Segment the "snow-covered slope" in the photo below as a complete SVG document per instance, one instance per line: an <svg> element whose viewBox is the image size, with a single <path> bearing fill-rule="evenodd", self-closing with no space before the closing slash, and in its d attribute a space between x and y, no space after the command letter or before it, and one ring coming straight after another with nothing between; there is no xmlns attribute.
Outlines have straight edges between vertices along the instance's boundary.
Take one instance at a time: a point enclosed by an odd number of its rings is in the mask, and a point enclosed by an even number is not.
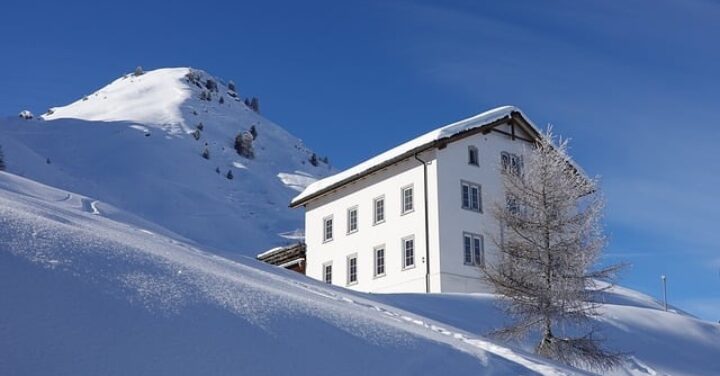
<svg viewBox="0 0 720 376"><path fill-rule="evenodd" d="M67 106L54 108L42 117L48 120L64 118L73 118L91 121L128 121L157 126L168 126L176 132L189 131L194 130L194 124L189 124L187 111L192 109L188 105L189 101L200 103L192 99L203 87L194 90L194 85L184 79L190 70L186 68L168 68L155 70L139 76L132 74L124 75L100 90L77 101ZM218 92L216 98L224 95L230 99L225 92ZM198 71L202 76L209 78L206 73Z"/></svg>
<svg viewBox="0 0 720 376"><path fill-rule="evenodd" d="M528 355L529 344L505 344L484 338L482 334L501 325L503 316L494 306L497 297L486 294L433 294L367 295L323 284L290 271L265 265L247 257L232 261L202 250L170 231L106 204L100 208L91 198L47 186L0 171L0 302L0 375L61 374L146 375L235 374L274 375L284 374L345 375L385 374L502 375L570 375L583 373ZM600 327L613 348L631 353L628 361L611 375L705 375L720 374L720 326L680 313L664 313L658 303L634 291L619 288L606 295Z"/></svg>
<svg viewBox="0 0 720 376"><path fill-rule="evenodd" d="M615 351L627 354L627 359L621 367L603 373L609 375L720 375L720 324L700 320L676 309L665 312L661 304L649 297L635 291L615 286L601 297L605 303L600 306L601 316L596 323L599 335L606 339L606 346ZM381 295L377 299L385 303L473 333L488 333L504 325L505 316L496 304L497 296L490 294L441 294L431 295L411 294ZM513 344L531 352L535 341L528 339L525 343Z"/></svg>
<svg viewBox="0 0 720 376"><path fill-rule="evenodd" d="M125 75L103 88L67 106L54 108L40 119L26 120L15 118L0 120L0 139L9 171L54 186L83 194L97 201L98 210L109 204L163 226L192 240L219 251L252 254L270 247L295 240L298 230L303 228L301 211L287 209L290 198L316 179L333 171L318 158L316 165L310 162L313 153L298 139L245 105L240 95L227 83L202 71L185 68L171 68L151 71L139 76L132 74ZM249 132L253 126L258 134L253 143L255 159L242 158L234 149L234 138L242 132ZM201 156L207 148L209 160ZM233 179L226 178L230 171ZM285 239L283 233L292 234Z"/></svg>
<svg viewBox="0 0 720 376"><path fill-rule="evenodd" d="M439 322L375 301L373 297L322 284L295 273L261 264L247 257L234 262L189 245L169 232L109 206L104 208L125 222L115 221L93 210L92 199L77 194L52 188L10 174L0 173L0 314L0 374L5 375L315 375L420 374L475 375L582 374Z"/></svg>

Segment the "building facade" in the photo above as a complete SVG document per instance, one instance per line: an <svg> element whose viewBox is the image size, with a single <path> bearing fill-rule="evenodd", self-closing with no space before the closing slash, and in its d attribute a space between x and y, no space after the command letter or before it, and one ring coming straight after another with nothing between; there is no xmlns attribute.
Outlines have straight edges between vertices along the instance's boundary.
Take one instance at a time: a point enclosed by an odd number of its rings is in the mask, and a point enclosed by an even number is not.
<svg viewBox="0 0 720 376"><path fill-rule="evenodd" d="M313 184L291 202L292 207L305 207L306 274L312 278L364 292L478 292L486 289L481 279L481 268L497 259L494 243L501 235L501 228L490 212L493 206L506 203L501 180L501 168L521 168L523 155L540 135L530 121L516 107L501 107L462 121L440 128L379 155L359 165Z"/></svg>

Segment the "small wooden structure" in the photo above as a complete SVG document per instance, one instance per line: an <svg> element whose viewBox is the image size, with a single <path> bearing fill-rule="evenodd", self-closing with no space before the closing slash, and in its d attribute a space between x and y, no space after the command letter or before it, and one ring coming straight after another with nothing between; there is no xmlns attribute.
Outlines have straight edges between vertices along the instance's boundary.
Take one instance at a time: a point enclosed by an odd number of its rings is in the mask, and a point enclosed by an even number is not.
<svg viewBox="0 0 720 376"><path fill-rule="evenodd" d="M304 242L299 242L286 246L273 248L256 256L257 260L273 265L295 271L299 273L305 274L306 264L306 246Z"/></svg>

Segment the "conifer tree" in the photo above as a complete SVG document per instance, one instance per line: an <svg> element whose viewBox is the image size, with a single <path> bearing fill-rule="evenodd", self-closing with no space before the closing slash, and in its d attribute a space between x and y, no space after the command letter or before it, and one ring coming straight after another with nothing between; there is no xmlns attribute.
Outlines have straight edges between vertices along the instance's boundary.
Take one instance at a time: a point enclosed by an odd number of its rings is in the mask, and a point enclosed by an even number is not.
<svg viewBox="0 0 720 376"><path fill-rule="evenodd" d="M252 97L250 101L249 106L254 112L259 113L260 113L259 104L259 99L255 97Z"/></svg>
<svg viewBox="0 0 720 376"><path fill-rule="evenodd" d="M318 158L316 154L314 153L313 152L310 158L309 157L309 161L313 166L317 167L319 163L318 162Z"/></svg>

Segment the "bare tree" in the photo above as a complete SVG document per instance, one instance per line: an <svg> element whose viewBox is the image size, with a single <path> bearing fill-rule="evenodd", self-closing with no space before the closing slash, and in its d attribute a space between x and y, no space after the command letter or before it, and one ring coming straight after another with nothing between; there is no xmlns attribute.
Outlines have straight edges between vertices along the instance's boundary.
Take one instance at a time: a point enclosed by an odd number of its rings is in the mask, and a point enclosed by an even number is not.
<svg viewBox="0 0 720 376"><path fill-rule="evenodd" d="M601 268L595 268L606 241L601 224L604 202L597 188L597 179L589 179L571 163L567 151L567 141L561 140L554 146L552 130L548 130L524 158L503 152L501 171L506 200L493 208L493 214L502 226L501 236L494 240L500 253L498 262L484 268L485 278L503 298L500 303L514 323L493 333L508 338L521 339L532 333L541 333L541 339L536 348L536 354L575 366L603 370L612 368L622 359L621 355L603 349L591 319L599 314L593 295L602 289L598 281L612 281L620 265Z"/></svg>

